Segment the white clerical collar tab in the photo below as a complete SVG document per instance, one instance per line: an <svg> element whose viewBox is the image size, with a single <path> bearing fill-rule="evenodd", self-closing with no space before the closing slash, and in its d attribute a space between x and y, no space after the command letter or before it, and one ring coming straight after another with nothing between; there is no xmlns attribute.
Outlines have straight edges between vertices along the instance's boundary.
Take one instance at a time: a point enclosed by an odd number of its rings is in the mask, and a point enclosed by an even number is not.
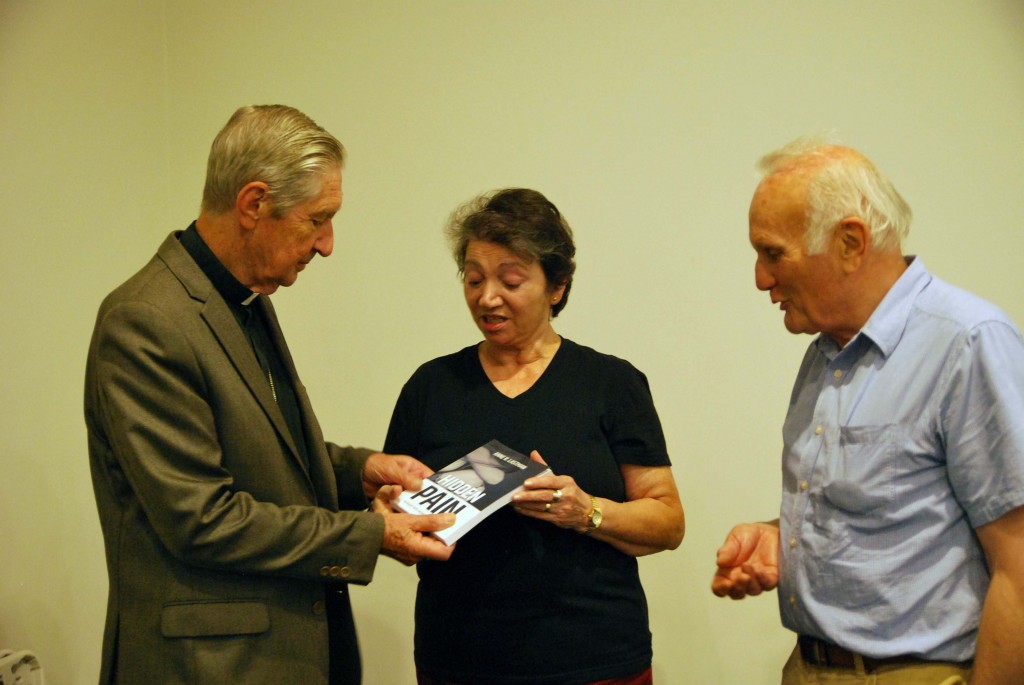
<svg viewBox="0 0 1024 685"><path fill-rule="evenodd" d="M257 298L259 293L253 292L250 296L243 300L241 304L245 306L249 305Z"/></svg>

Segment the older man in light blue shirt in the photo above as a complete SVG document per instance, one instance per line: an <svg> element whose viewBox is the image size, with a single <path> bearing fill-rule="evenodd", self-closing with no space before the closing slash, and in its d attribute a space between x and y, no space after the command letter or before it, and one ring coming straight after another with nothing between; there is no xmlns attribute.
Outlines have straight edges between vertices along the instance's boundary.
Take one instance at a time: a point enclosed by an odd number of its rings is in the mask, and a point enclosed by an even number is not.
<svg viewBox="0 0 1024 685"><path fill-rule="evenodd" d="M816 334L797 376L784 428L783 499L779 520L734 527L718 555L713 592L736 599L778 587L782 622L800 636L782 677L785 685L810 682L972 685L1024 683L1024 337L998 308L929 274L919 258L904 258L900 247L910 225L910 209L892 186L864 156L850 149L801 139L761 160L764 174L750 208L750 240L757 253L755 281L782 309L789 332Z"/></svg>

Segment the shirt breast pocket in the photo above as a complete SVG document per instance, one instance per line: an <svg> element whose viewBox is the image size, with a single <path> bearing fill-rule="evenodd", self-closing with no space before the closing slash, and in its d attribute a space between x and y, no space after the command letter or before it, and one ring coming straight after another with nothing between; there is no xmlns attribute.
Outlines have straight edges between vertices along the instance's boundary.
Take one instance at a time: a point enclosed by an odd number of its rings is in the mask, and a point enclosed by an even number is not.
<svg viewBox="0 0 1024 685"><path fill-rule="evenodd" d="M815 508L816 532L821 545L817 550L817 557L821 565L811 581L812 590L818 597L831 597L847 608L854 608L872 621L884 621L893 618L895 609L885 598L884 588L895 582L898 561L892 550L900 531L894 524L896 516L895 493L899 429L893 425L851 426L840 429L838 446L827 454L822 476L821 499Z"/></svg>
<svg viewBox="0 0 1024 685"><path fill-rule="evenodd" d="M822 494L828 505L839 513L846 515L847 523L856 526L870 526L874 524L884 524L889 506L893 499L896 461L898 449L898 429L895 424L871 426L848 426L840 428L838 449L832 452L825 460L822 487Z"/></svg>

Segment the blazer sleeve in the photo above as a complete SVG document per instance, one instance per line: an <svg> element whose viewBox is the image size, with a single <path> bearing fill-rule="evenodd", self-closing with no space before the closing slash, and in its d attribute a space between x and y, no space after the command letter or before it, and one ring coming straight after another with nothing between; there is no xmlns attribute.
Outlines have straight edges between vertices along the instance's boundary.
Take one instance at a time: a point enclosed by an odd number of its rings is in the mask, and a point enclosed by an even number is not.
<svg viewBox="0 0 1024 685"><path fill-rule="evenodd" d="M362 486L362 473L366 462L374 450L366 448L346 446L342 447L330 442L326 442L327 449L334 471L340 509L366 509L370 503Z"/></svg>
<svg viewBox="0 0 1024 685"><path fill-rule="evenodd" d="M91 353L94 412L106 443L111 468L122 474L120 493L124 506L139 505L164 546L183 562L222 571L319 578L324 567L341 564L349 568L348 582L370 582L383 536L383 517L364 511L334 511L318 506L309 481L276 440L267 440L269 422L257 412L239 412L237 402L245 402L250 392L240 378L230 387L230 360L218 348L197 346L193 318L182 319L171 309L146 301L128 301L108 307L98 322ZM349 453L348 467L362 469L359 453ZM231 442L221 439L224 423L234 426Z"/></svg>

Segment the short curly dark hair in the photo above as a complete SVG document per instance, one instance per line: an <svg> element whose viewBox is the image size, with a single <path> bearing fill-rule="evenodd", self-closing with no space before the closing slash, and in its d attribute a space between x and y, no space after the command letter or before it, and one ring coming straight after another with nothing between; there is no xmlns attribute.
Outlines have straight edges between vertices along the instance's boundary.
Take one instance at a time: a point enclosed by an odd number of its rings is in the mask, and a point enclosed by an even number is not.
<svg viewBox="0 0 1024 685"><path fill-rule="evenodd" d="M472 239L502 245L521 257L539 263L549 284L555 287L564 285L563 296L552 307L552 317L557 316L567 303L576 266L574 259L576 249L571 228L556 206L538 191L522 188L511 188L483 193L456 209L449 219L445 233L457 265L460 277L464 274L467 246Z"/></svg>

